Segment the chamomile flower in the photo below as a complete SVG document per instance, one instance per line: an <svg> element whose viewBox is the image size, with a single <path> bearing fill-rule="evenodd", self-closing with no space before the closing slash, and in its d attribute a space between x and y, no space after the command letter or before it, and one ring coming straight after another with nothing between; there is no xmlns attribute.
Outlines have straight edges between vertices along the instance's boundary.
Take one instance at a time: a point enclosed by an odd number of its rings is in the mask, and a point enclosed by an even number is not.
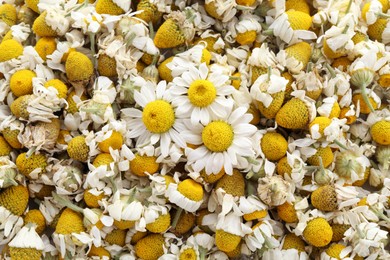
<svg viewBox="0 0 390 260"><path fill-rule="evenodd" d="M232 175L233 167L238 164L238 159L244 157L252 157L254 153L250 139L256 129L253 125L249 124L252 116L246 113L246 108L241 107L232 111L228 117L224 119L217 118L206 125L188 126L191 131L187 130L182 133L188 143L201 146L194 149L188 149L187 153L188 163L192 165L195 171L205 170L207 174L218 173L223 167L226 173Z"/></svg>
<svg viewBox="0 0 390 260"><path fill-rule="evenodd" d="M181 120L176 117L174 108L170 102L171 98L170 94L166 91L166 81L161 81L156 87L151 83L145 85L141 88L140 92L136 91L134 95L136 101L143 109L143 111L133 108L122 109L122 118L126 121L130 131L126 136L130 138L137 138L137 145L154 144L160 141L161 152L163 156L167 156L168 154L170 143L172 142L181 147L185 147L186 145L180 132L183 128Z"/></svg>
<svg viewBox="0 0 390 260"><path fill-rule="evenodd" d="M288 44L292 44L298 42L298 39L312 40L317 38L314 32L308 31L312 23L312 18L307 14L303 12L294 10L295 9L285 11L285 3L282 1L276 1L275 3L276 15L275 19L270 26L269 29L273 30L273 34Z"/></svg>
<svg viewBox="0 0 390 260"><path fill-rule="evenodd" d="M191 179L187 179L177 184L175 183L170 183L166 192L166 195L172 203L174 203L181 208L185 210L190 212L194 212L198 210L201 205L203 201L204 192L202 185L198 183Z"/></svg>
<svg viewBox="0 0 390 260"><path fill-rule="evenodd" d="M387 257L390 255L385 251L384 246L385 241L388 236L388 232L380 229L377 223L361 223L356 226L351 228L345 232L345 241L350 241L353 249L352 255L356 255L361 257L376 256L382 256Z"/></svg>
<svg viewBox="0 0 390 260"><path fill-rule="evenodd" d="M172 95L172 104L176 107L176 115L181 118L190 118L193 125L197 124L200 122L205 125L209 123L212 118L218 117L225 118L231 110L233 105L233 100L230 98L226 98L226 96L230 96L233 92L233 87L227 84L229 77L226 75L210 72L205 63L202 63L199 68L193 67L188 72L184 72L181 76L176 78L172 81L172 85L169 89Z"/></svg>

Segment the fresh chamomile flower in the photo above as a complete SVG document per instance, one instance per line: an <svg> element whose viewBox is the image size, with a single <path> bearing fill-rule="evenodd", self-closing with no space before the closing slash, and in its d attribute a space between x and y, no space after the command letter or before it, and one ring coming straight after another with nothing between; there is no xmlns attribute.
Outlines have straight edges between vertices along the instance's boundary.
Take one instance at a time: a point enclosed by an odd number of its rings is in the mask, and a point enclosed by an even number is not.
<svg viewBox="0 0 390 260"><path fill-rule="evenodd" d="M181 147L185 147L186 145L181 133L184 127L180 119L176 118L175 110L171 103L171 97L168 91L166 91L166 81L161 81L155 86L150 82L141 88L140 92L135 91L134 96L135 100L143 109L143 111L133 108L126 108L121 110L123 119L125 120L130 130L127 134L127 137L132 138L137 138L137 145L154 144L160 141L161 152L163 156L168 156L169 147L172 142Z"/></svg>
<svg viewBox="0 0 390 260"><path fill-rule="evenodd" d="M8 245L9 247L9 252L12 259L23 259L25 258L37 260L41 259L42 253L45 247L44 243L42 239L35 230L35 224L28 224L22 228L11 241Z"/></svg>
<svg viewBox="0 0 390 260"><path fill-rule="evenodd" d="M182 181L177 184L175 183L170 183L166 192L166 195L170 201L180 207L180 208L190 212L194 212L198 210L201 205L203 201L204 192L202 185L189 178Z"/></svg>
<svg viewBox="0 0 390 260"><path fill-rule="evenodd" d="M194 149L188 149L187 153L188 163L192 165L195 171L205 170L207 174L218 173L224 167L226 174L232 174L233 169L238 163L238 159L244 157L250 157L254 155L250 139L257 128L249 123L253 116L246 113L247 109L244 107L239 107L231 112L227 118L221 119L217 118L206 125L188 126L188 130L184 131L183 135L188 143L195 145L201 145Z"/></svg>
<svg viewBox="0 0 390 260"><path fill-rule="evenodd" d="M169 90L172 96L172 103L176 108L176 115L181 118L190 118L193 125L197 124L200 122L205 125L209 123L212 118L218 117L222 118L226 117L231 110L233 105L233 99L225 97L233 94L233 87L228 84L229 76L213 72L210 72L206 64L202 63L198 68L194 67L190 68L188 72L184 72L181 76L173 79L172 84Z"/></svg>

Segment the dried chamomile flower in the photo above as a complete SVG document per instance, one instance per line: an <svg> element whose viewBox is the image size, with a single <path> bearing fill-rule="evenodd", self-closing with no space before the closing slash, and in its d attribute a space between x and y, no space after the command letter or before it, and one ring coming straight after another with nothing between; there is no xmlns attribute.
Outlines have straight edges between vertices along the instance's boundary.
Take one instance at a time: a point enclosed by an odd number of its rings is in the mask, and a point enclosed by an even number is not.
<svg viewBox="0 0 390 260"><path fill-rule="evenodd" d="M11 258L14 259L32 259L37 260L41 259L42 253L45 247L44 243L42 239L38 234L35 229L34 224L28 224L23 227L11 241L8 245Z"/></svg>
<svg viewBox="0 0 390 260"><path fill-rule="evenodd" d="M322 247L328 245L331 241L333 233L332 229L328 222L328 221L321 217L320 217L312 219L308 222L306 227L303 232L303 238L310 244L317 247Z"/></svg>
<svg viewBox="0 0 390 260"><path fill-rule="evenodd" d="M0 232L0 236L3 238L0 244L4 245L8 242L16 235L23 225L23 220L21 216L24 212L27 206L29 199L29 193L27 187L20 185L15 186L11 186L7 188L2 190L0 194L0 208L1 216L0 221L1 225ZM4 227L9 226L6 228Z"/></svg>
<svg viewBox="0 0 390 260"><path fill-rule="evenodd" d="M9 39L9 40L2 41L0 44L0 62L4 62L12 59L17 58L23 53L23 46L17 41L13 39Z"/></svg>
<svg viewBox="0 0 390 260"><path fill-rule="evenodd" d="M156 47L161 48L172 48L183 44L187 42L192 40L194 36L194 30L193 25L190 19L194 19L191 17L186 17L186 15L191 15L191 13L184 14L184 13L178 11L174 11L169 15L167 17L163 24L159 28L156 33L154 40Z"/></svg>
<svg viewBox="0 0 390 260"><path fill-rule="evenodd" d="M284 180L280 175L275 175L277 176L266 177L259 179L259 184L257 190L259 196L261 200L265 203L270 206L277 206L282 204L286 202L290 195L290 183Z"/></svg>

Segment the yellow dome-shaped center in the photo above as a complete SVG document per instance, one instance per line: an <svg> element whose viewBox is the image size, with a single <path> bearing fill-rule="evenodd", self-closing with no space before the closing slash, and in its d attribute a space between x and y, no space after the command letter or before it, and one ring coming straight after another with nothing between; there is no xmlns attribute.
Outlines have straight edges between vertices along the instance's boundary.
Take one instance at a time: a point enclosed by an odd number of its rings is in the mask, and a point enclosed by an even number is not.
<svg viewBox="0 0 390 260"><path fill-rule="evenodd" d="M234 134L231 126L225 122L221 121L215 121L210 123L203 129L202 134L202 140L205 146L210 150L214 152L221 152L225 151L229 148L233 141Z"/></svg>
<svg viewBox="0 0 390 260"><path fill-rule="evenodd" d="M142 116L142 120L148 130L153 133L165 133L171 128L174 123L175 119L174 111L171 105L167 102L163 100L157 100L151 102L146 105L143 111Z"/></svg>
<svg viewBox="0 0 390 260"><path fill-rule="evenodd" d="M198 183L191 179L186 179L179 183L177 188L180 193L189 199L195 201L201 201L203 198L203 190L202 185Z"/></svg>
<svg viewBox="0 0 390 260"><path fill-rule="evenodd" d="M196 80L191 83L191 84L188 90L188 97L190 101L194 106L199 107L205 107L209 105L215 100L216 96L216 89L214 85L210 81L206 80Z"/></svg>

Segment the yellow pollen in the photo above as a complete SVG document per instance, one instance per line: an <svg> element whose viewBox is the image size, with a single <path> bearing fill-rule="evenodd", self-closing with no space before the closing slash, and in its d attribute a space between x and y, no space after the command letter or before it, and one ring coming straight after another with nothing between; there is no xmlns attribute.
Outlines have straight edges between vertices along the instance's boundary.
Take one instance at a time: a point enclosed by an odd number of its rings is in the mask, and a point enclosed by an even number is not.
<svg viewBox="0 0 390 260"><path fill-rule="evenodd" d="M210 123L203 129L202 134L202 140L205 146L210 150L214 152L222 152L227 150L230 146L232 144L234 135L232 127L228 123L221 121L215 121Z"/></svg>
<svg viewBox="0 0 390 260"><path fill-rule="evenodd" d="M148 130L153 133L165 133L171 128L174 123L175 119L174 111L171 105L167 102L163 100L158 100L150 102L146 105L144 109L142 114L142 118L143 122Z"/></svg>
<svg viewBox="0 0 390 260"><path fill-rule="evenodd" d="M188 90L188 97L190 101L194 106L201 107L205 107L209 105L215 100L216 96L216 89L214 85L210 81L206 80L196 80L191 83L191 84Z"/></svg>

